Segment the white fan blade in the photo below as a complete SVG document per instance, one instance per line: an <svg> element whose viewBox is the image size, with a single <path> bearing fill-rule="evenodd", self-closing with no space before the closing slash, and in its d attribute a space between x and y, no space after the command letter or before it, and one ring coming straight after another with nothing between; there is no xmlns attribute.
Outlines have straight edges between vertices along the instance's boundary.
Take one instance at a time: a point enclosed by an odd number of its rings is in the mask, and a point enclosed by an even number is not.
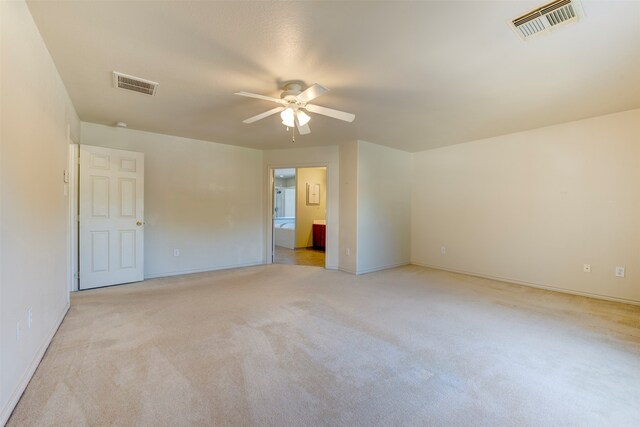
<svg viewBox="0 0 640 427"><path fill-rule="evenodd" d="M355 115L353 114L340 111L312 104L307 104L304 108L311 112L327 116L348 122L353 122Z"/></svg>
<svg viewBox="0 0 640 427"><path fill-rule="evenodd" d="M303 125L305 126L301 126L296 122L297 128L299 132L300 135L306 135L310 133L312 133L308 124Z"/></svg>
<svg viewBox="0 0 640 427"><path fill-rule="evenodd" d="M270 101L282 104L284 100L280 99L262 95L245 92L236 92L235 94L237 95L254 98Z"/></svg>
<svg viewBox="0 0 640 427"><path fill-rule="evenodd" d="M249 124L267 117L282 111L286 108L284 107L277 107L275 108L257 115L252 117L245 120L243 120L243 123Z"/></svg>
<svg viewBox="0 0 640 427"><path fill-rule="evenodd" d="M329 89L318 84L314 82L314 84L301 93L296 97L299 102L305 103L310 101L329 91Z"/></svg>

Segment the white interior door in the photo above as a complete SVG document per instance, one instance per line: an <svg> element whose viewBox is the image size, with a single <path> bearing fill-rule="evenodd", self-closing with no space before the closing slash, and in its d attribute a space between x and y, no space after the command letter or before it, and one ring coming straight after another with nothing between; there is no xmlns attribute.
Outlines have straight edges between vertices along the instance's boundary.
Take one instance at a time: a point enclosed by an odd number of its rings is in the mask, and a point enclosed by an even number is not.
<svg viewBox="0 0 640 427"><path fill-rule="evenodd" d="M81 290L117 284L142 281L144 272L143 260L144 224L144 153L81 145L80 152L80 189L79 193L80 251L80 265L79 286Z"/></svg>

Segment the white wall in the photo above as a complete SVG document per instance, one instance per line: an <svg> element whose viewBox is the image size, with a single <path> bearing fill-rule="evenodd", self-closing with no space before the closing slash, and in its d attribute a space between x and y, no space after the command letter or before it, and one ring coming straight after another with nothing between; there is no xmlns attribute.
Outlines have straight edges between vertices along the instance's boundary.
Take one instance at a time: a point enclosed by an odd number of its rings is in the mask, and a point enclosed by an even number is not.
<svg viewBox="0 0 640 427"><path fill-rule="evenodd" d="M344 143L339 146L340 164L340 219L339 244L340 248L339 255L339 262L340 270L355 274L357 270L357 206L358 162L358 141L353 141Z"/></svg>
<svg viewBox="0 0 640 427"><path fill-rule="evenodd" d="M297 203L296 214L296 248L303 248L313 246L313 220L326 220L326 168L298 168L296 176L297 185L296 198ZM319 205L311 205L307 204L307 183L312 184L320 184L320 201Z"/></svg>
<svg viewBox="0 0 640 427"><path fill-rule="evenodd" d="M1 69L0 79L2 124L0 134L0 243L0 425L5 422L25 387L68 308L67 275L67 220L68 200L64 193L63 170L67 168L67 125L71 125L71 132L77 139L80 131L78 119L62 81L25 3L21 1L1 1L0 5ZM31 328L27 327L27 311L32 308L33 320ZM21 324L20 342L16 341L16 324L19 320Z"/></svg>
<svg viewBox="0 0 640 427"><path fill-rule="evenodd" d="M410 173L411 155L406 152L363 141L358 141L357 192L357 273L361 274L410 263L411 237L411 179Z"/></svg>
<svg viewBox="0 0 640 427"><path fill-rule="evenodd" d="M332 146L270 150L264 151L264 167L263 176L267 177L270 168L327 166L327 187L326 191L327 205L326 268L331 269L338 269L339 237L339 195L340 191L339 158L339 150L337 145ZM272 241L270 218L265 212L264 221L265 239L266 243L265 252L269 255ZM269 183L265 178L264 195L270 194ZM270 212L270 202L266 196L265 201L265 211Z"/></svg>
<svg viewBox="0 0 640 427"><path fill-rule="evenodd" d="M145 278L258 264L264 261L263 194L262 151L190 139L82 122L82 144L93 145L142 152L145 156ZM180 249L180 257L173 257L174 249Z"/></svg>
<svg viewBox="0 0 640 427"><path fill-rule="evenodd" d="M564 290L571 292L640 302L640 109L625 112L417 153L413 155L412 238L412 259L413 263ZM615 266L626 266L626 278L614 277ZM583 273L583 263L591 263L591 273ZM441 254L441 246L446 246L446 254Z"/></svg>

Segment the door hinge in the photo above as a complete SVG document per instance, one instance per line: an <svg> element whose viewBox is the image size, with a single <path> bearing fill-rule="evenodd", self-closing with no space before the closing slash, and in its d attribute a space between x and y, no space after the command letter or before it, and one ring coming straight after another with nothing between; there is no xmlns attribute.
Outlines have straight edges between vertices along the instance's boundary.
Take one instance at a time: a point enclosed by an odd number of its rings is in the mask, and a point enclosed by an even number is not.
<svg viewBox="0 0 640 427"><path fill-rule="evenodd" d="M77 271L74 275L74 279L79 279L80 277L80 273L78 272Z"/></svg>

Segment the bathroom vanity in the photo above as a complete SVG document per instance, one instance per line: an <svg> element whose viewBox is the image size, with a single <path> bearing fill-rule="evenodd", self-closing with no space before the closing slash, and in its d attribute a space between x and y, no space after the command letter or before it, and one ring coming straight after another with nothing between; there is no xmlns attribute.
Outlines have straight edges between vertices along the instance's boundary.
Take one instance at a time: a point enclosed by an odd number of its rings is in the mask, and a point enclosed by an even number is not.
<svg viewBox="0 0 640 427"><path fill-rule="evenodd" d="M325 250L326 230L326 220L314 220L312 228L313 240L313 248L318 249Z"/></svg>

